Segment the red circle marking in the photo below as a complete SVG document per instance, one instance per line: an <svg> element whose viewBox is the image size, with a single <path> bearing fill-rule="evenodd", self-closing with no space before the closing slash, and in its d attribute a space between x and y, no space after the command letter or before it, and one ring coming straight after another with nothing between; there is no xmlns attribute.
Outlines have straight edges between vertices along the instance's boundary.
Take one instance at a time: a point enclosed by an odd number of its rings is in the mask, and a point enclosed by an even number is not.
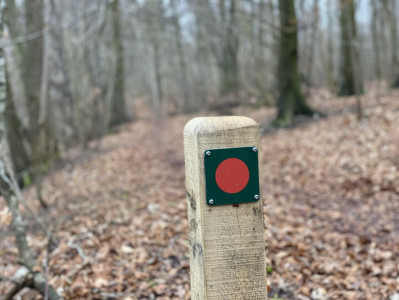
<svg viewBox="0 0 399 300"><path fill-rule="evenodd" d="M249 180L249 171L247 166L242 160L235 158L228 158L220 163L216 171L215 178L217 184L221 190L227 193L233 194L239 192L245 188Z"/></svg>

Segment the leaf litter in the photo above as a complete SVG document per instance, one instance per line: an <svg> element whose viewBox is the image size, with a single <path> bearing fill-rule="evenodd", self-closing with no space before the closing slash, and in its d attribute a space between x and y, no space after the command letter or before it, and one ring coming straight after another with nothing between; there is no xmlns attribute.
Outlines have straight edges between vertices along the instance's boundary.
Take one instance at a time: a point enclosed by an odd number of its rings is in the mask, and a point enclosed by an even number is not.
<svg viewBox="0 0 399 300"><path fill-rule="evenodd" d="M262 136L261 169L265 218L265 234L268 270L268 286L271 298L275 295L283 299L397 299L399 291L399 115L398 91L394 91L379 97L363 97L366 118L358 123L353 112L354 98L349 98L312 101L316 107L330 114L328 118L301 123L292 128L269 131ZM54 233L59 245L49 254L48 276L51 282L66 299L190 299L188 237L182 130L190 116L177 116L168 119L155 121L143 120L122 126L118 131L103 138L99 148L81 159L72 161L43 180L43 194L52 207L47 211L41 210L37 205L33 188L23 192L39 216ZM10 277L18 270L17 253L12 234L8 230L9 216L3 200L0 204L1 237L0 254L1 275ZM28 221L29 242L40 262L44 262L47 254L47 240L25 211ZM242 109L234 113L247 115L262 123L272 116L273 109L252 110ZM41 299L35 292L23 290L22 299ZM12 285L8 282L0 282L0 294L6 292Z"/></svg>

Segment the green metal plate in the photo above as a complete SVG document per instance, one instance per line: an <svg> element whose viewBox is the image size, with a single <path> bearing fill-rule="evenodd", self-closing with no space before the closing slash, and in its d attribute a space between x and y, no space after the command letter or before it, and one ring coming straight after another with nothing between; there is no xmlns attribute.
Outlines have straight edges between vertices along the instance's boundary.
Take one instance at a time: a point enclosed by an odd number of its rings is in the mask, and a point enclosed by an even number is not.
<svg viewBox="0 0 399 300"><path fill-rule="evenodd" d="M205 180L206 187L206 201L208 205L212 206L233 204L234 205L242 203L254 202L260 199L259 184L258 151L257 147L243 147L239 148L211 149L204 151Z"/></svg>

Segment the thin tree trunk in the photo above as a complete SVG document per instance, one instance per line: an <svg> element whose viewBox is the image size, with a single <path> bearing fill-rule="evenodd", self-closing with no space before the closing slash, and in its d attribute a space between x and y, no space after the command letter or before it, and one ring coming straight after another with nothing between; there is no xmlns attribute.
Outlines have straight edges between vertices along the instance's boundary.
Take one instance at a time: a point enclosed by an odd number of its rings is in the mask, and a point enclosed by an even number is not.
<svg viewBox="0 0 399 300"><path fill-rule="evenodd" d="M40 105L40 91L42 74L43 60L43 37L39 37L30 41L26 44L26 48L24 62L25 69L24 72L24 84L26 88L27 105L28 109L30 126L30 132L29 132L32 148L34 149L37 142L38 128ZM25 2L25 12L27 35L38 31L43 30L43 0L30 0Z"/></svg>
<svg viewBox="0 0 399 300"><path fill-rule="evenodd" d="M354 16L355 12L355 9L353 0L341 0L341 18L340 16L341 30L341 78L339 95L344 96L355 95L357 89L358 93L362 93L363 89L361 81L357 77L361 75L356 73L355 68L359 69L360 64L359 59L358 51L356 47L356 25Z"/></svg>
<svg viewBox="0 0 399 300"><path fill-rule="evenodd" d="M335 2L334 0L329 0L328 3L328 32L327 61L327 67L328 65L326 72L327 72L328 82L330 89L335 89L336 84L334 76L334 42L333 44L334 38L334 32L333 27L334 29L333 18L333 12L332 3L336 3Z"/></svg>
<svg viewBox="0 0 399 300"><path fill-rule="evenodd" d="M17 111L14 96L24 101L25 99L25 88L23 84L19 84L17 88L12 89L11 83L8 80L7 85L7 102L6 123L9 130L7 130L7 140L11 149L10 153L13 164L14 171L21 186L23 185L23 178L31 178L33 175L29 169L31 164L31 160L30 153L24 145L24 141L26 137L23 133L27 131L22 122ZM6 8L4 16L4 23L7 27L10 35L10 40L21 35L22 31L15 20L19 17L17 8L14 0L6 0ZM19 83L23 82L23 60L25 51L22 43L16 43L12 48L9 54L10 61L13 62L13 75L16 79L15 81ZM22 109L26 109L24 105L22 105Z"/></svg>
<svg viewBox="0 0 399 300"><path fill-rule="evenodd" d="M200 80L199 97L204 98L208 97L211 93L209 93L209 88L206 87L212 86L216 92L216 85L212 79L210 75L212 67L211 57L211 53L213 53L218 61L218 48L215 42L215 35L211 27L208 22L203 22L204 19L209 18L212 24L216 24L216 20L215 15L210 4L208 0L205 0L201 6L196 8L195 13L195 20L196 28L195 37L197 42L195 54L198 59L199 65Z"/></svg>
<svg viewBox="0 0 399 300"><path fill-rule="evenodd" d="M257 52L258 47L257 47L256 43L256 39L255 35L257 22L259 22L256 17L257 8L254 0L250 0L250 12L249 16L250 20L249 19L250 37L250 45L251 43L250 51L252 56L254 60L256 60Z"/></svg>
<svg viewBox="0 0 399 300"><path fill-rule="evenodd" d="M265 24L264 19L265 21L267 9L266 8L265 0L260 0L258 8L259 15L258 19L259 25L258 33L259 53L260 56L263 61L265 58L265 32L264 28ZM269 13L273 14L273 10ZM272 41L273 46L274 45L274 41ZM274 31L274 27L272 30Z"/></svg>
<svg viewBox="0 0 399 300"><path fill-rule="evenodd" d="M312 85L312 81L313 69L315 57L316 46L317 44L316 42L318 37L319 15L319 11L318 0L314 0L313 3L312 11L314 16L313 17L312 27L311 30L310 45L308 61L308 82L306 92L306 97L310 97L310 89Z"/></svg>
<svg viewBox="0 0 399 300"><path fill-rule="evenodd" d="M38 199L43 208L47 208L48 206L43 199L41 193L41 180L43 168L54 153L50 152L49 145L53 137L49 135L50 131L45 128L47 124L46 116L47 94L47 53L43 54L47 49L42 36L30 41L26 46L25 59L24 63L25 67L25 75L24 82L26 93L30 127L29 134L30 142L32 149L32 157L31 161L34 172L34 178L37 188ZM25 10L27 32L29 34L45 29L44 18L44 0L31 0L25 2Z"/></svg>
<svg viewBox="0 0 399 300"><path fill-rule="evenodd" d="M163 15L162 5L161 0L149 0L149 7L157 17L151 16L148 20L149 39L152 50L152 58L155 86L156 86L155 91L156 91L155 96L156 99L153 98L154 108L159 116L167 114L167 107L165 107L164 99L163 86L162 76L161 71L161 49L162 45L161 36L163 28L160 20Z"/></svg>
<svg viewBox="0 0 399 300"><path fill-rule="evenodd" d="M309 107L303 94L302 95L298 70L298 49L297 26L297 22L295 8L293 0L279 0L280 18L280 24L281 30L280 37L278 67L278 76L279 80L278 84L279 90L279 96L277 102L278 113L275 121L275 125L280 126L286 126L291 124L295 115L313 115L315 112Z"/></svg>
<svg viewBox="0 0 399 300"><path fill-rule="evenodd" d="M346 24L347 26L346 30L348 31L348 35L350 43L349 54L351 58L352 67L353 71L353 79L355 91L356 101L356 113L358 121L362 120L363 116L363 113L360 92L361 94L360 80L359 82L360 76L360 65L357 52L357 47L356 47L354 34L356 33L354 26L355 26L354 15L354 6L353 9L345 9L342 13L346 14L348 21ZM354 5L353 2L350 4Z"/></svg>
<svg viewBox="0 0 399 300"><path fill-rule="evenodd" d="M50 125L48 118L48 100L47 96L48 90L48 81L49 49L49 36L44 34L43 41L43 51L42 68L40 92L38 123L38 129L36 147L35 154L36 152L37 159L35 159L35 178L36 194L39 201L43 208L49 208L43 197L42 190L42 179L44 171L43 172L44 165L48 165L50 157L46 155L48 148L48 129ZM47 27L49 17L49 13L45 13L43 16L45 27ZM45 12L47 12L49 7L44 7ZM44 5L47 1L43 1Z"/></svg>
<svg viewBox="0 0 399 300"><path fill-rule="evenodd" d="M10 85L9 80L6 83L6 102L5 123L7 128L6 133L7 137L7 141L10 148L10 154L13 165L14 171L20 185L23 186L23 179L26 175L24 173L30 174L28 169L30 165L29 157L23 144L23 137L22 133L23 127L21 122L16 112Z"/></svg>
<svg viewBox="0 0 399 300"><path fill-rule="evenodd" d="M153 59L155 75L156 89L157 95L158 109L159 109L158 113L163 116L165 110L164 105L162 81L160 62L161 61L160 56L159 42L158 40L154 42L153 47Z"/></svg>
<svg viewBox="0 0 399 300"><path fill-rule="evenodd" d="M185 54L182 40L182 36L178 13L178 4L177 0L172 0L173 15L172 20L175 33L176 46L179 65L181 76L181 88L183 99L183 112L187 113L194 111L194 106L192 102L192 98L189 89L189 81L188 77L187 66L185 58Z"/></svg>
<svg viewBox="0 0 399 300"><path fill-rule="evenodd" d="M396 20L395 15L396 8L395 1L391 0L381 0L384 8L385 14L389 23L389 29L391 41L392 56L391 67L392 71L391 76L391 87L399 87L399 60L397 46L398 48L398 36Z"/></svg>
<svg viewBox="0 0 399 300"><path fill-rule="evenodd" d="M272 51L275 52L277 51L278 47L279 41L278 31L276 29L276 23L275 10L275 6L273 2L273 0L269 0L269 4L270 16L270 24L272 28L272 40L273 50L276 50L276 51Z"/></svg>
<svg viewBox="0 0 399 300"><path fill-rule="evenodd" d="M375 75L378 80L382 79L381 78L381 74L380 55L380 47L378 37L377 25L378 23L378 9L377 5L378 2L374 0L370 0L370 1L372 8L373 15L371 23L371 27L373 44L375 58L374 61Z"/></svg>
<svg viewBox="0 0 399 300"><path fill-rule="evenodd" d="M111 121L110 125L115 126L120 124L126 121L126 111L124 82L125 78L124 69L124 52L122 40L122 30L120 24L121 20L119 4L119 0L114 0L111 4L112 19L113 27L113 46L116 56L116 67L115 76L116 76L113 87L113 97L112 101L111 114Z"/></svg>
<svg viewBox="0 0 399 300"><path fill-rule="evenodd" d="M221 95L226 95L232 93L236 99L240 89L238 59L238 52L239 44L237 22L237 7L239 2L232 0L230 2L229 19L227 22L227 17L226 6L224 0L220 0L221 17L223 26L227 26L225 36L223 39L223 45L220 63L221 80L220 91Z"/></svg>
<svg viewBox="0 0 399 300"><path fill-rule="evenodd" d="M15 21L20 17L19 14L18 8L16 5L16 0L6 0L6 10L4 16L4 25L6 25L11 39L16 38L24 34L25 30ZM12 52L15 62L16 67L13 73L17 77L19 82L23 82L24 59L26 51L25 51L23 43L15 43L12 48ZM25 87L21 84L18 88L18 92L21 98L25 99Z"/></svg>
<svg viewBox="0 0 399 300"><path fill-rule="evenodd" d="M52 101L59 103L59 111L61 112L58 120L61 124L57 131L61 142L61 147L64 148L70 146L73 138L73 129L74 124L72 110L73 112L73 102L71 88L70 75L67 68L67 61L64 46L64 35L55 31L58 25L63 23L62 15L57 8L54 0L50 0L50 22L49 42L50 46L49 60L49 96Z"/></svg>

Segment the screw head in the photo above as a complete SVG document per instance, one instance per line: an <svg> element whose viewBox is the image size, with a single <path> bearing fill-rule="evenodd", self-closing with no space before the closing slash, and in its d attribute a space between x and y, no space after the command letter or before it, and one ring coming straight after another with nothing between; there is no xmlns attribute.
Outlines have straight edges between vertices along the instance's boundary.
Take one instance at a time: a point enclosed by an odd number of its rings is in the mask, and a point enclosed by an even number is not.
<svg viewBox="0 0 399 300"><path fill-rule="evenodd" d="M213 205L214 201L215 200L211 199L207 202L211 205Z"/></svg>
<svg viewBox="0 0 399 300"><path fill-rule="evenodd" d="M212 155L211 154L211 152L209 150L204 153L208 156Z"/></svg>
<svg viewBox="0 0 399 300"><path fill-rule="evenodd" d="M257 152L258 151L257 147L254 147L252 148L253 152Z"/></svg>
<svg viewBox="0 0 399 300"><path fill-rule="evenodd" d="M254 199L257 200L259 200L260 196L256 194L255 196L254 194Z"/></svg>

